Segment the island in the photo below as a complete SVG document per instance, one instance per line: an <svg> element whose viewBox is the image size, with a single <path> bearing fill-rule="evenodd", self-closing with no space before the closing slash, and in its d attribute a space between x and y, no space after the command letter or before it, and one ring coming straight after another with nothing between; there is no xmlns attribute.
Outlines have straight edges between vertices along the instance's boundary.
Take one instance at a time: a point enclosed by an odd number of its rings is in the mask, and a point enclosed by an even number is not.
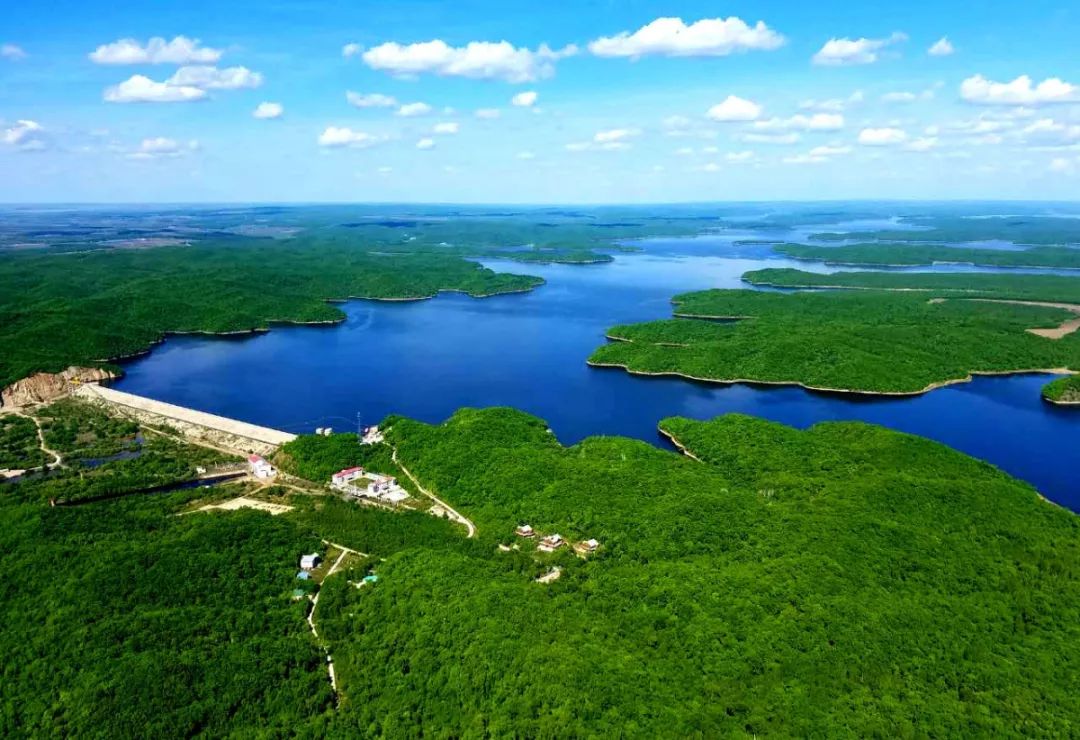
<svg viewBox="0 0 1080 740"><path fill-rule="evenodd" d="M1042 392L1042 396L1047 402L1065 407L1080 408L1080 375L1072 375L1067 377L1057 379L1046 385Z"/></svg>
<svg viewBox="0 0 1080 740"><path fill-rule="evenodd" d="M821 275L789 270L760 270L743 276L755 285L827 289L814 291L708 290L675 297L675 318L614 327L607 333L611 342L595 350L588 364L599 367L619 367L642 375L674 375L696 380L725 383L746 382L795 385L821 391L889 395L911 395L971 379L972 375L1030 372L1066 373L1080 369L1080 281L1054 276L891 273L844 273Z"/></svg>
<svg viewBox="0 0 1080 740"><path fill-rule="evenodd" d="M829 265L846 265L875 267L924 266L938 264L965 264L993 267L1080 269L1080 248L1047 246L1018 249L1001 249L903 243L866 243L835 245L815 245L784 243L773 246L775 251L793 259L824 262Z"/></svg>

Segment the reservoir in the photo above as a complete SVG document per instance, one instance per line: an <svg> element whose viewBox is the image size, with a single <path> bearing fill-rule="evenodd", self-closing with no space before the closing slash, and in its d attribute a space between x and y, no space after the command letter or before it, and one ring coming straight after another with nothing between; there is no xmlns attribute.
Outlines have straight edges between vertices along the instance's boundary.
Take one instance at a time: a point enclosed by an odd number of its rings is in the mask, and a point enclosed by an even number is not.
<svg viewBox="0 0 1080 740"><path fill-rule="evenodd" d="M125 365L126 375L115 386L121 390L297 434L328 426L346 432L396 413L429 422L441 422L460 407L512 406L544 418L564 445L592 435L624 435L666 447L655 426L664 417L679 415L702 419L737 411L803 428L825 420L861 420L928 437L989 462L1034 485L1050 499L1080 511L1080 485L1075 466L1080 433L1080 412L1050 406L1039 397L1048 375L984 377L910 398L861 397L820 394L793 387L703 384L678 379L637 377L620 370L587 367L586 358L603 342L606 329L617 324L670 317L672 295L712 287L746 287L739 279L745 271L774 266L833 272L823 265L777 258L766 244L739 245L737 240L772 236L742 232L677 239L649 239L634 244L640 251L615 253L613 263L588 265L527 265L506 261L485 261L494 270L541 275L547 283L533 292L476 299L453 293L417 302L350 301L339 306L348 315L344 324L322 327L278 326L268 333L237 338L172 337L147 355Z"/></svg>

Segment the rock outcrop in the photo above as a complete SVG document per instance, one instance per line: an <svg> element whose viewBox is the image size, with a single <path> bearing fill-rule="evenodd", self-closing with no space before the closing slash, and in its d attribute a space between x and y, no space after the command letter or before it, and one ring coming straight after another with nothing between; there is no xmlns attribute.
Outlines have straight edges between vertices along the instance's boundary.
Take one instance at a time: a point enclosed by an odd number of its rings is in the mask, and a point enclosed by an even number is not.
<svg viewBox="0 0 1080 740"><path fill-rule="evenodd" d="M7 407L18 407L53 401L69 394L81 385L87 383L98 382L117 377L115 373L104 369L72 366L59 373L37 373L22 379L4 388L0 395L0 405Z"/></svg>

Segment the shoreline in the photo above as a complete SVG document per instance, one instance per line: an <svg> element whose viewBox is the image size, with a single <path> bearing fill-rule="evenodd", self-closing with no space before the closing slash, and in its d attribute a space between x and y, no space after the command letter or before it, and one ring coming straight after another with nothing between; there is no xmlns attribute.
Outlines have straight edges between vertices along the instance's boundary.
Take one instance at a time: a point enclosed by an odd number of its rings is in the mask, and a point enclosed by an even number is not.
<svg viewBox="0 0 1080 740"><path fill-rule="evenodd" d="M700 463L705 463L692 452L672 433L664 429L661 425L657 426L658 431L662 436L670 441L678 450L682 454Z"/></svg>
<svg viewBox="0 0 1080 740"><path fill-rule="evenodd" d="M1027 369L1003 371L970 371L966 377L935 382L920 390L910 391L874 391L814 386L798 381L776 381L741 378L733 379L723 379L699 377L676 371L653 372L633 369L624 364L600 362L590 359L586 361L588 366L598 368L611 368L620 369L630 374L648 377L676 377L698 382L719 385L756 385L798 387L808 391L827 394L864 397L901 398L917 397L948 386L973 382L976 376L1002 376L1035 374L1074 375L1080 373L1067 368L1053 368ZM616 341L632 342L632 340L616 339Z"/></svg>

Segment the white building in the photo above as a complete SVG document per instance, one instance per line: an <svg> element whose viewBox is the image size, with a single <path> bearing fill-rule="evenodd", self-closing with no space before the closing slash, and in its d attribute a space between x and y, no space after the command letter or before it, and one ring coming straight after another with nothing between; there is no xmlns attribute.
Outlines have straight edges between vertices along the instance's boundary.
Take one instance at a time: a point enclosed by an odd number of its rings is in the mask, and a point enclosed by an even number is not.
<svg viewBox="0 0 1080 740"><path fill-rule="evenodd" d="M515 534L520 537L527 538L531 538L535 536L535 532L531 525L525 524L520 526L515 529Z"/></svg>
<svg viewBox="0 0 1080 740"><path fill-rule="evenodd" d="M335 487L342 487L356 480L365 476L365 470L361 467L354 467L342 470L332 475L331 481L331 485Z"/></svg>
<svg viewBox="0 0 1080 740"><path fill-rule="evenodd" d="M322 560L321 556L316 553L302 555L300 562L301 569L308 571L318 567Z"/></svg>
<svg viewBox="0 0 1080 740"><path fill-rule="evenodd" d="M542 539L538 545L537 549L543 552L553 552L564 545L564 539L558 534L552 534Z"/></svg>
<svg viewBox="0 0 1080 740"><path fill-rule="evenodd" d="M252 453L248 459L251 472L256 478L263 479L273 478L276 474L276 470L265 459L258 455Z"/></svg>
<svg viewBox="0 0 1080 740"><path fill-rule="evenodd" d="M364 428L361 440L361 444L368 445L379 443L384 440L384 436L377 426L373 426Z"/></svg>

